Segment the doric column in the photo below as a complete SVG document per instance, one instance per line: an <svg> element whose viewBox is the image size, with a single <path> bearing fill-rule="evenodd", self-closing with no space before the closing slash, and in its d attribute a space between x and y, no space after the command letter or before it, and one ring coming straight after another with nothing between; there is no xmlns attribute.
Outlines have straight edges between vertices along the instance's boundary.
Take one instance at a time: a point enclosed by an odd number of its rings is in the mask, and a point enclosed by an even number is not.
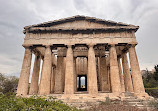
<svg viewBox="0 0 158 111"><path fill-rule="evenodd" d="M22 67L20 77L17 90L17 96L21 95L26 96L28 93L28 89L29 79L31 66L32 54L32 53L29 47L25 47L25 51Z"/></svg>
<svg viewBox="0 0 158 111"><path fill-rule="evenodd" d="M41 76L42 74L41 79L39 93L41 95L46 95L50 94L50 87L51 89L50 84L51 79L52 67L52 60L51 62L52 58L51 55L52 53L50 47L51 46L46 46L44 58L42 71Z"/></svg>
<svg viewBox="0 0 158 111"><path fill-rule="evenodd" d="M39 54L37 53L35 53L35 58L33 72L31 82L29 93L29 94L33 95L31 94L37 94L38 92L39 87L38 86L39 77L40 65L41 58Z"/></svg>
<svg viewBox="0 0 158 111"><path fill-rule="evenodd" d="M129 49L129 55L130 61L131 71L133 82L134 92L137 93L145 93L145 91L142 78L140 70L139 64L136 53L135 49L135 45L131 45L131 47Z"/></svg>
<svg viewBox="0 0 158 111"><path fill-rule="evenodd" d="M112 91L111 80L110 68L110 65L108 65L107 68L108 75L108 79L109 91L113 92Z"/></svg>
<svg viewBox="0 0 158 111"><path fill-rule="evenodd" d="M100 72L101 68L101 64L100 63L101 57L97 57L96 59L97 59L96 63L97 62L96 64L98 64L97 66L97 70L98 80L98 84L97 82L98 86L98 91L102 91L102 84L101 80L102 82L102 77Z"/></svg>
<svg viewBox="0 0 158 111"><path fill-rule="evenodd" d="M125 91L124 78L122 72L121 63L120 62L120 58L118 58L118 62L119 72L120 79L121 89L122 92L126 92Z"/></svg>
<svg viewBox="0 0 158 111"><path fill-rule="evenodd" d="M101 91L108 91L109 90L108 81L108 75L106 63L106 57L100 57L100 78L101 82L100 80L101 84Z"/></svg>
<svg viewBox="0 0 158 111"><path fill-rule="evenodd" d="M55 77L55 86L54 93L62 93L63 92L62 88L63 90L62 86L63 87L62 83L63 81L62 82L63 78L62 80L64 73L64 57L62 57L58 56L57 59L57 71Z"/></svg>
<svg viewBox="0 0 158 111"><path fill-rule="evenodd" d="M116 93L114 92L119 93L121 92L120 80L119 75L119 71L117 59L117 55L115 45L111 45L111 47L109 51L110 51L110 73L111 81L112 93Z"/></svg>
<svg viewBox="0 0 158 111"><path fill-rule="evenodd" d="M53 67L52 68L51 81L51 93L54 93L54 88L55 90L54 86L55 88L55 81L56 71L56 67L55 66Z"/></svg>
<svg viewBox="0 0 158 111"><path fill-rule="evenodd" d="M125 53L122 54L122 59L123 71L124 75L125 87L125 91L132 92L133 92L133 88L131 76L128 62L127 58L127 54Z"/></svg>
<svg viewBox="0 0 158 111"><path fill-rule="evenodd" d="M66 63L66 57L64 57L64 62L63 60L64 64L63 62L64 66L63 69L64 67L64 72L63 76L62 80L63 78L62 83L63 88L62 86L63 89L62 90L64 93L65 85L65 75Z"/></svg>
<svg viewBox="0 0 158 111"><path fill-rule="evenodd" d="M74 83L75 93L77 90L77 79L76 66L76 57L74 57Z"/></svg>
<svg viewBox="0 0 158 111"><path fill-rule="evenodd" d="M74 65L73 60L74 62L73 53L72 47L73 46L69 45L68 46L66 57L66 62L65 77L65 87L64 94L74 94Z"/></svg>
<svg viewBox="0 0 158 111"><path fill-rule="evenodd" d="M55 56L52 52L52 67L51 80L51 93L55 93L54 92L55 87L54 89L55 86L55 75L56 73L57 61Z"/></svg>
<svg viewBox="0 0 158 111"><path fill-rule="evenodd" d="M98 94L97 79L96 63L95 57L95 53L93 47L93 45L89 45L88 56L88 78L87 76L88 80L88 90L89 94L96 95L94 94Z"/></svg>

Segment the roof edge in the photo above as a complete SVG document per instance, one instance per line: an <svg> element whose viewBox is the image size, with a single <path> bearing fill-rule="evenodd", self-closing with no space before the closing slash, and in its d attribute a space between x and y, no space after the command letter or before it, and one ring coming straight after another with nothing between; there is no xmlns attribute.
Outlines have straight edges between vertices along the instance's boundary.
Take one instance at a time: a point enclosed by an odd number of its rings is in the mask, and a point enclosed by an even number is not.
<svg viewBox="0 0 158 111"><path fill-rule="evenodd" d="M57 23L58 24L59 22L59 24L70 21L77 20L91 20L93 23L93 21L97 22L101 22L105 23L114 24L122 26L132 26L136 28L140 26L131 25L133 24L128 24L120 22L117 22L109 20L101 19L94 17L85 16L81 15L77 15L75 16L69 17L56 20L45 22L37 24L25 26L24 29L28 29L32 27L45 27L43 26L48 27L52 24L56 24ZM47 25L49 26L46 26Z"/></svg>

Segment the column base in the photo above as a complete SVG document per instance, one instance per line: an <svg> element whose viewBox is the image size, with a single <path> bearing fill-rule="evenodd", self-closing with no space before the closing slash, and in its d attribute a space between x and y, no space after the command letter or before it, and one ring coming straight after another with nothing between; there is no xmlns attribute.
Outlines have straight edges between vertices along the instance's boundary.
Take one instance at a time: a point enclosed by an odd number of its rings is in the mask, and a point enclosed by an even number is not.
<svg viewBox="0 0 158 111"><path fill-rule="evenodd" d="M52 94L63 94L63 92L55 92Z"/></svg>
<svg viewBox="0 0 158 111"><path fill-rule="evenodd" d="M29 95L21 94L16 94L16 97L27 97Z"/></svg>
<svg viewBox="0 0 158 111"><path fill-rule="evenodd" d="M149 99L151 97L146 93L134 93L134 97L135 96L139 99Z"/></svg>

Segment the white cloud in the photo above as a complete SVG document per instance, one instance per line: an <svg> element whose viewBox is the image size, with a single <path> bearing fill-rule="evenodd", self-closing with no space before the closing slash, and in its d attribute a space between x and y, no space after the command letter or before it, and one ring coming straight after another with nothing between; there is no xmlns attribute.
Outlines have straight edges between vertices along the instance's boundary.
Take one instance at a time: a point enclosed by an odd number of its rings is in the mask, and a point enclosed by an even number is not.
<svg viewBox="0 0 158 111"><path fill-rule="evenodd" d="M91 16L104 19L113 20L119 22L123 22L138 25L141 27L136 34L138 42L137 51L141 69L145 69L146 67L153 68L154 65L158 63L157 57L158 53L157 49L158 45L157 43L158 39L157 37L158 33L157 29L158 25L158 0L15 0L0 0L0 68L0 72L9 74L12 73L16 74L20 72L24 52L24 48L21 46L23 42L24 34L22 34L23 28L24 26L29 25L36 24L42 22L58 19L76 15L81 14L79 15L84 15Z"/></svg>

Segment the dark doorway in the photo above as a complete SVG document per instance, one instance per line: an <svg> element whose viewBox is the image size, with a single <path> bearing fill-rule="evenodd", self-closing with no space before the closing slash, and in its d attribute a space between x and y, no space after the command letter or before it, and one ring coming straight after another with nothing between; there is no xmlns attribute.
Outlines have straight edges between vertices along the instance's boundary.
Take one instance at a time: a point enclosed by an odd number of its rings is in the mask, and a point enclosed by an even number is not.
<svg viewBox="0 0 158 111"><path fill-rule="evenodd" d="M87 75L78 75L77 80L77 91L87 91Z"/></svg>

